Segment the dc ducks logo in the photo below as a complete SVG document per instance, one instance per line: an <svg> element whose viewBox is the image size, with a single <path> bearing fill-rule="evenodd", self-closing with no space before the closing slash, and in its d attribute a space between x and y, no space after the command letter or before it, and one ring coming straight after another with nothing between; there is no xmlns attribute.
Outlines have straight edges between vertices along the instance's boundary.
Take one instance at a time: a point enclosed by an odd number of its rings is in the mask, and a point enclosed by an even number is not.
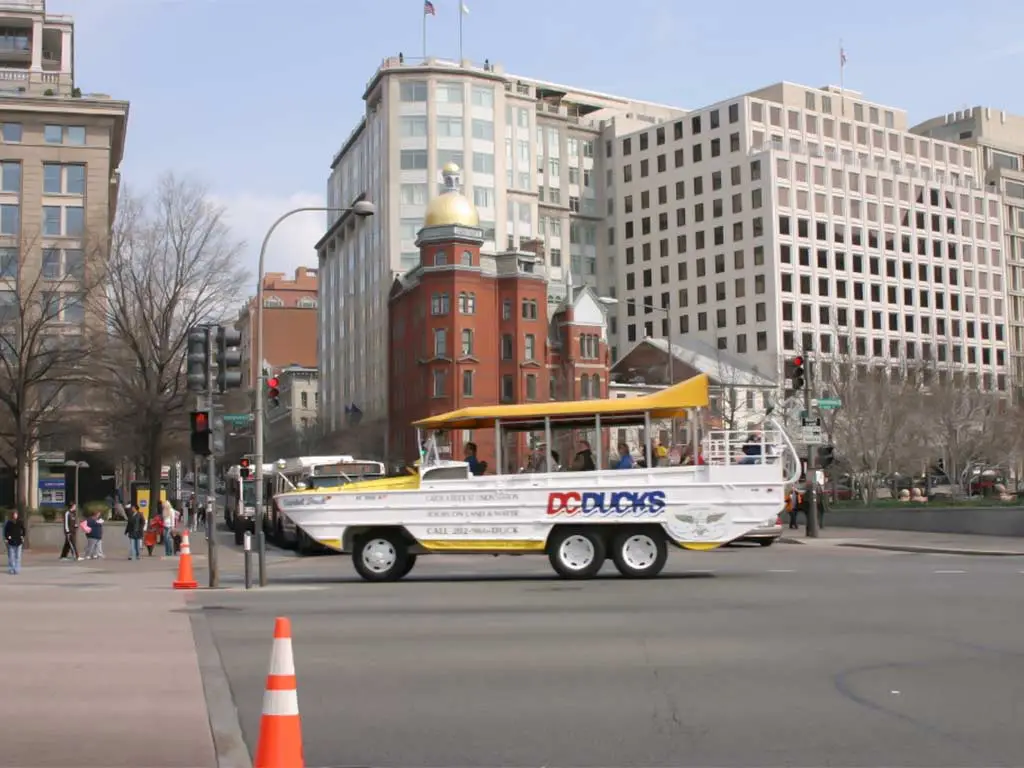
<svg viewBox="0 0 1024 768"><path fill-rule="evenodd" d="M652 517L660 515L666 508L665 492L661 491L616 491L612 492L554 492L549 494L547 510L547 516L558 516L595 518L629 518Z"/></svg>

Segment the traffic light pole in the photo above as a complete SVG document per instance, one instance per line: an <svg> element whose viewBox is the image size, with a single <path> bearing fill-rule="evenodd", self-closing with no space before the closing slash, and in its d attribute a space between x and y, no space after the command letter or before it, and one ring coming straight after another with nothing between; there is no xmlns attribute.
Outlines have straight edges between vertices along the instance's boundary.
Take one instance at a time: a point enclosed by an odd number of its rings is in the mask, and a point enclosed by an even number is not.
<svg viewBox="0 0 1024 768"><path fill-rule="evenodd" d="M209 588L219 588L219 566L216 536L216 527L215 523L209 528L210 532L208 539L208 554ZM207 498L213 500L212 508L212 519L216 521L216 484L214 479L216 472L216 456L211 452L207 459ZM211 426L214 419L214 395L216 380L215 367L210 359L207 369L207 396L208 408ZM216 335L216 329L210 325L207 329L208 347L212 359Z"/></svg>
<svg viewBox="0 0 1024 768"><path fill-rule="evenodd" d="M806 511L807 522L806 535L816 539L819 535L819 521L817 511L817 488L815 480L815 463L817 448L816 444L807 444L805 496L807 502ZM805 352L806 382L804 389L804 402L806 418L811 418L813 384L814 380L813 363Z"/></svg>

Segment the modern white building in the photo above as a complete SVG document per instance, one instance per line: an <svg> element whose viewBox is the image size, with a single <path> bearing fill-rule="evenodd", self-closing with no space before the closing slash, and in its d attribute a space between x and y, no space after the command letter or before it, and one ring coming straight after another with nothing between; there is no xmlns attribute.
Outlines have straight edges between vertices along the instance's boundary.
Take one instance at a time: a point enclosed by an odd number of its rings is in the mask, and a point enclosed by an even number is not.
<svg viewBox="0 0 1024 768"><path fill-rule="evenodd" d="M1003 195L1004 253L1010 351L1013 376L1018 391L1024 382L1024 117L985 107L975 107L928 120L912 128L912 132L938 139L953 141L977 148L985 184Z"/></svg>
<svg viewBox="0 0 1024 768"><path fill-rule="evenodd" d="M860 94L831 87L815 88L783 82L691 112L684 117L608 139L602 148L611 173L611 211L602 240L616 245L598 265L599 281L618 287L611 329L617 352L646 337L698 337L750 361L760 373L778 380L782 358L800 352L822 357L846 353L892 367L907 361L931 360L960 366L985 387L1006 389L1009 364L1003 223L998 192L984 185L984 170L975 148L910 133L905 112L866 101ZM661 312L644 312L644 304L664 308Z"/></svg>
<svg viewBox="0 0 1024 768"><path fill-rule="evenodd" d="M596 284L601 260L608 261L603 221L611 205L603 188L607 178L603 148L604 137L681 116L685 111L508 74L499 65L460 63L438 59L413 60L398 56L383 61L368 83L364 94L366 113L332 161L327 205L340 210L365 197L377 205L377 215L364 219L336 212L328 217L327 230L317 247L320 259L319 373L324 428L330 431L343 425L346 406L357 406L369 421L386 413L387 296L394 276L418 264L419 252L414 244L429 201L442 190L440 168L452 161L463 169L464 194L475 203L486 238L484 251L503 252L530 240L543 239L547 274L558 285L570 267L577 282Z"/></svg>

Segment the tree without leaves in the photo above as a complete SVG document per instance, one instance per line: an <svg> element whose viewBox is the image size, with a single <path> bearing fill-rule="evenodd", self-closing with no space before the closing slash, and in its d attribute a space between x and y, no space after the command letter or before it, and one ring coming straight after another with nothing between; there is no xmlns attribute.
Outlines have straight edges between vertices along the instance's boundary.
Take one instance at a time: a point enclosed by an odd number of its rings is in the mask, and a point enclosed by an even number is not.
<svg viewBox="0 0 1024 768"><path fill-rule="evenodd" d="M238 302L248 273L239 265L243 244L233 239L224 219L224 210L211 203L203 186L167 174L148 197L123 194L112 237L105 316L113 338L103 362L116 405L113 426L124 435L137 437L137 453L144 456L151 490L160 488L160 472L168 435L185 429L184 419L188 409L185 370L188 330L200 324L220 322Z"/></svg>
<svg viewBox="0 0 1024 768"><path fill-rule="evenodd" d="M98 332L86 310L93 296L101 292L104 276L102 255L103 247L83 237L80 248L68 249L44 248L38 266L33 263L38 239L22 240L16 290L8 292L0 306L0 418L4 426L0 436L0 459L17 473L16 505L23 514L27 510L30 490L26 468L31 461L34 447L42 440L62 432L77 415L73 406L81 404L82 398L72 395L95 379L95 371L87 364L96 346Z"/></svg>

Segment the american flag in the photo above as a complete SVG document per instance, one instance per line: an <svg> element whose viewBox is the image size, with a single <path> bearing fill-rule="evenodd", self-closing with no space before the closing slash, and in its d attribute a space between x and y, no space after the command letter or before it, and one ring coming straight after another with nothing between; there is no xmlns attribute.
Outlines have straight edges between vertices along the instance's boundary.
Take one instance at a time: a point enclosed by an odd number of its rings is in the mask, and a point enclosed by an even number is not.
<svg viewBox="0 0 1024 768"><path fill-rule="evenodd" d="M429 0L425 0L424 5L424 15L436 16L436 10L434 4Z"/></svg>
<svg viewBox="0 0 1024 768"><path fill-rule="evenodd" d="M840 52L840 60L841 66L845 66L847 62L847 57L845 51L845 49L841 47Z"/></svg>

